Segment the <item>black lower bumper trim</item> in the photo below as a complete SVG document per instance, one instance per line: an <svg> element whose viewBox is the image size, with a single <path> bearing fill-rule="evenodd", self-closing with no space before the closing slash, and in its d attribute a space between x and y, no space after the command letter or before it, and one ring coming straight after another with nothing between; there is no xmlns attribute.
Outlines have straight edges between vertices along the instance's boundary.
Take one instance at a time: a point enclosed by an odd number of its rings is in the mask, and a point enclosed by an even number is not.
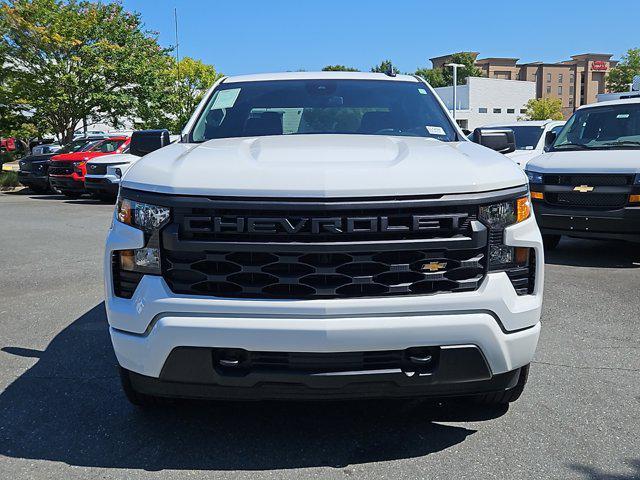
<svg viewBox="0 0 640 480"><path fill-rule="evenodd" d="M534 202L534 210L537 222L543 234L567 235L582 238L605 239L614 239L640 242L640 206L632 206L610 210L596 209L559 208L547 205L541 202Z"/></svg>
<svg viewBox="0 0 640 480"><path fill-rule="evenodd" d="M129 372L133 389L144 394L176 398L254 400L296 400L431 397L465 396L506 390L515 387L519 376L519 369L498 375L492 375L484 357L476 346L441 347L437 356L437 364L431 369L416 371L401 365L397 368L351 371L314 371L285 368L258 368L236 374L224 371L217 367L214 361L216 349L188 347L177 348L170 354L159 379ZM333 354L320 354L330 358ZM313 362L317 362L317 353Z"/></svg>
<svg viewBox="0 0 640 480"><path fill-rule="evenodd" d="M71 177L53 176L48 177L52 186L62 191L79 192L85 192L84 182L77 181Z"/></svg>
<svg viewBox="0 0 640 480"><path fill-rule="evenodd" d="M50 188L48 176L38 176L31 174L22 172L18 172L18 181L23 185L31 188L34 187L37 189L44 190Z"/></svg>
<svg viewBox="0 0 640 480"><path fill-rule="evenodd" d="M105 179L85 178L85 187L87 191L110 195L115 197L118 193L119 185L110 182L109 180Z"/></svg>

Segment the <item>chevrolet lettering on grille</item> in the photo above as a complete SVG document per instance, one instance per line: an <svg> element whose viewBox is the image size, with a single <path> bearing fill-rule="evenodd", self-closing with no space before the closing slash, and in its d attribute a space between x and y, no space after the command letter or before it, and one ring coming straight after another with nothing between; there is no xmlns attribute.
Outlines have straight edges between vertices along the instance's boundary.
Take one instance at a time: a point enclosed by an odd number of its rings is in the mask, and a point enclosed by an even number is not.
<svg viewBox="0 0 640 480"><path fill-rule="evenodd" d="M333 234L378 233L424 232L448 229L454 230L458 229L467 216L466 214L453 214L449 215L422 215L404 216L400 218L391 218L387 216L337 217L236 217L214 216L184 216L182 224L183 231L188 233L261 234Z"/></svg>

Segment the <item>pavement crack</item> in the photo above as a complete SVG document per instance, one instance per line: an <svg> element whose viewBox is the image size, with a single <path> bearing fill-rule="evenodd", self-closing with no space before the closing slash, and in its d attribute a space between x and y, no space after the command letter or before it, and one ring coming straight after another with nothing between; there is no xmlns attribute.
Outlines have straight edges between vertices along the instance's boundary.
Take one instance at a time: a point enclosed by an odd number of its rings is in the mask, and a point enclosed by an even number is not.
<svg viewBox="0 0 640 480"><path fill-rule="evenodd" d="M640 372L640 369L629 368L615 367L600 367L580 366L564 364L553 363L551 362L533 361L530 363L537 364L546 365L550 366L559 367L571 368L585 370L606 370L619 371Z"/></svg>

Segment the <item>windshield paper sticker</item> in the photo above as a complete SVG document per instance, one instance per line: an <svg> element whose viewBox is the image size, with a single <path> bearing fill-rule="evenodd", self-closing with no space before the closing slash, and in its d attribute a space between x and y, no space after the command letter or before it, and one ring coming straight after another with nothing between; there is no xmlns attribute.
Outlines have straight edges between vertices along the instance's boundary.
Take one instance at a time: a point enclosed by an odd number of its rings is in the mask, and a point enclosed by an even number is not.
<svg viewBox="0 0 640 480"><path fill-rule="evenodd" d="M427 93L427 91L426 90L422 88L418 88L418 92L423 95L426 95Z"/></svg>
<svg viewBox="0 0 640 480"><path fill-rule="evenodd" d="M429 134L434 135L446 135L446 133L442 127L434 126L426 126L426 128Z"/></svg>
<svg viewBox="0 0 640 480"><path fill-rule="evenodd" d="M231 89L218 91L212 107L213 110L218 109L224 109L233 107L238 97L241 90L240 87L236 89Z"/></svg>

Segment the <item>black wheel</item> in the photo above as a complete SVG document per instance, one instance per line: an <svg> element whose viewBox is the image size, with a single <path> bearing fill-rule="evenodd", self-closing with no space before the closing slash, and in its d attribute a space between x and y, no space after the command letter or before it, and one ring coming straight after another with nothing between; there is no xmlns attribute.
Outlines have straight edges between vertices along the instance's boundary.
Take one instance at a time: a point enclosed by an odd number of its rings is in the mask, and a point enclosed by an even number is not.
<svg viewBox="0 0 640 480"><path fill-rule="evenodd" d="M61 192L65 197L73 199L77 199L81 197L81 193L63 190Z"/></svg>
<svg viewBox="0 0 640 480"><path fill-rule="evenodd" d="M517 385L511 389L501 392L496 392L483 395L477 397L476 402L482 405L491 406L499 406L514 402L520 397L524 389L528 379L530 365L526 365L520 369L520 373Z"/></svg>
<svg viewBox="0 0 640 480"><path fill-rule="evenodd" d="M142 408L148 408L161 407L171 405L174 403L172 399L144 394L139 392L134 389L129 375L129 371L119 366L119 371L122 388L128 401L135 406Z"/></svg>
<svg viewBox="0 0 640 480"><path fill-rule="evenodd" d="M552 235L544 234L543 237L543 242L545 250L549 251L555 249L558 245L561 239L561 235Z"/></svg>

